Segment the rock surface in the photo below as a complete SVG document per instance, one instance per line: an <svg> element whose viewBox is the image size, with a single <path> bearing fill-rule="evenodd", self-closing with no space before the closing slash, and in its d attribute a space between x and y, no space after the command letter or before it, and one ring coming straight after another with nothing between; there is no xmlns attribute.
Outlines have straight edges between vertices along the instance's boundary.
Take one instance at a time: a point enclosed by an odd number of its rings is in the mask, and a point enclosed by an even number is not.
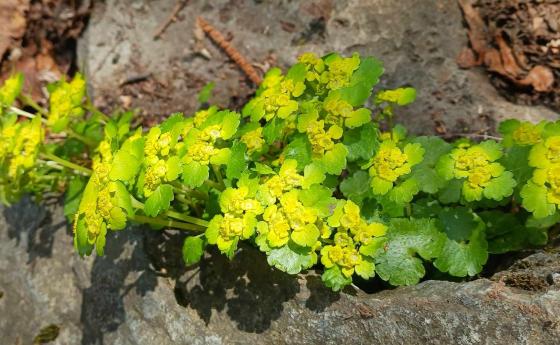
<svg viewBox="0 0 560 345"><path fill-rule="evenodd" d="M250 86L234 64L206 38L198 39L194 31L196 16L202 16L227 36L232 35L232 42L248 59L265 68L271 65L290 66L301 52L311 51L319 54L334 51L350 54L354 52L378 57L385 62L386 75L382 80L383 87L414 86L419 91L416 103L401 110L399 120L416 133L432 133L437 126L440 131L446 129L446 134L492 132L497 121L511 117L536 121L542 118L558 118L557 114L545 108L515 105L502 98L490 84L484 70L460 70L454 60L467 40L460 10L455 1L443 0L341 0L288 1L274 2L249 0L189 1L176 22L171 24L160 40L153 40L153 34L171 12L177 1L109 0L97 4L84 37L79 43L79 60L89 78L99 104L118 103L140 107L150 114L168 114L175 111L193 112L197 106L196 94L206 82L216 81L216 95L211 101L222 106L239 107L251 92ZM147 81L121 86L122 82L138 77L149 76ZM209 60L203 56L204 48L210 55Z"/></svg>
<svg viewBox="0 0 560 345"><path fill-rule="evenodd" d="M535 292L508 286L510 281L497 276L493 280L480 279L465 283L427 281L413 287L407 287L370 294L351 289L337 295L324 288L314 273L292 277L270 268L257 250L245 247L231 263L218 253L211 253L199 266L189 269L183 267L179 257L182 235L170 232L166 234L135 228L109 234L105 256L81 259L74 253L70 231L66 226L60 207L45 209L25 201L10 208L4 208L0 220L0 291L4 294L0 300L0 332L3 344L30 344L41 328L54 324L60 327L60 334L53 344L114 345L143 344L465 344L555 344L560 337L560 281L545 279ZM520 270L544 277L559 275L560 255L540 252L526 258L499 275L518 274Z"/></svg>

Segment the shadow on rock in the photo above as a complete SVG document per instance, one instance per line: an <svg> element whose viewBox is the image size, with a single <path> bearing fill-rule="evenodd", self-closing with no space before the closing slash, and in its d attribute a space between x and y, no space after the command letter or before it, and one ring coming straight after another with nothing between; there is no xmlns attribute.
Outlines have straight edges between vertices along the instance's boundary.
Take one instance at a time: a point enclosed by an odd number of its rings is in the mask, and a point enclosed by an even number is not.
<svg viewBox="0 0 560 345"><path fill-rule="evenodd" d="M53 223L53 210L39 205L33 202L30 198L27 197L10 207L3 208L3 213L8 229L8 237L16 240L17 245L21 245L25 246L28 257L28 264L37 258L44 257L52 257L55 234L58 230L67 228L67 222L64 220L57 223Z"/></svg>
<svg viewBox="0 0 560 345"><path fill-rule="evenodd" d="M81 313L81 322L83 326L82 345L104 345L104 335L116 331L120 325L126 322L125 296L132 291L143 297L148 292L154 290L157 284L157 277L151 270L144 249L142 232L135 229L128 229L125 232L109 232L104 256L95 256L91 274L91 285L83 290L83 295Z"/></svg>
<svg viewBox="0 0 560 345"><path fill-rule="evenodd" d="M175 282L175 295L177 302L181 305L195 310L201 319L208 325L211 321L213 312L225 312L239 330L254 333L262 333L270 327L272 322L281 317L284 303L296 297L301 288L298 279L269 266L264 255L254 248L243 244L234 259L230 260L213 248L209 248L209 253L198 265L186 269L182 263L181 250L184 234L164 235L156 234L148 236L151 243L146 246L153 263L156 268L167 273ZM307 277L307 289L310 290L306 305L310 310L318 311L322 310L339 298L335 294L323 287L319 278Z"/></svg>

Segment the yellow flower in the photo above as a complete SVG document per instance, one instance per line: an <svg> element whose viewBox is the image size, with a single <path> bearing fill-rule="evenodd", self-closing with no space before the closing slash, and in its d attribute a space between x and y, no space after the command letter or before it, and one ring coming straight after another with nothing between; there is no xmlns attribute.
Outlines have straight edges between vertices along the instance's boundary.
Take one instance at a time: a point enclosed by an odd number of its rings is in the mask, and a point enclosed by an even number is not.
<svg viewBox="0 0 560 345"><path fill-rule="evenodd" d="M248 132L241 136L240 141L244 143L247 147L247 153L250 154L260 151L264 145L265 141L262 135L263 129L262 127L258 127L253 130Z"/></svg>
<svg viewBox="0 0 560 345"><path fill-rule="evenodd" d="M394 141L382 141L376 154L370 163L369 173L372 178L371 184L374 194L379 195L384 195L392 189L394 184L399 177L409 174L413 166L419 163L423 160L424 150L420 144L407 144L402 151Z"/></svg>
<svg viewBox="0 0 560 345"><path fill-rule="evenodd" d="M525 123L520 124L518 128L513 131L512 136L513 140L519 145L533 145L537 143L541 140L541 129L533 124L527 122L523 122Z"/></svg>
<svg viewBox="0 0 560 345"><path fill-rule="evenodd" d="M328 131L325 131L324 126L324 120L318 121L310 121L308 125L306 130L309 140L311 144L314 155L321 157L325 154L325 151L329 151L333 149L335 144L333 140L341 139L343 133L343 129L336 125L331 126Z"/></svg>

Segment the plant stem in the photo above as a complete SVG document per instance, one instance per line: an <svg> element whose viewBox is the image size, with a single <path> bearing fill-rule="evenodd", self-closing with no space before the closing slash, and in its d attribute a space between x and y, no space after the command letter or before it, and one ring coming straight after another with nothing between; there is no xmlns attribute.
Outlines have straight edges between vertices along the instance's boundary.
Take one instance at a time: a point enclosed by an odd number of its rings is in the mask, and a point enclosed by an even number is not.
<svg viewBox="0 0 560 345"><path fill-rule="evenodd" d="M15 107L9 107L10 110L18 115L23 116L28 118L33 119L37 116L35 115ZM40 118L43 123L47 123L47 122L44 118Z"/></svg>
<svg viewBox="0 0 560 345"><path fill-rule="evenodd" d="M206 201L208 200L208 196L206 193L193 189L189 188L177 181L172 181L171 184L177 192L184 194L184 195L193 196L201 200L205 200Z"/></svg>
<svg viewBox="0 0 560 345"><path fill-rule="evenodd" d="M208 222L202 219L186 215L170 210L169 210L164 214L170 217L201 227L208 227ZM131 197L132 202L132 206L137 209L144 210L144 204L133 197ZM151 219L159 219L162 221L169 221L159 218L154 218L148 217Z"/></svg>
<svg viewBox="0 0 560 345"><path fill-rule="evenodd" d="M88 176L92 175L92 170L61 158L57 156L47 152L42 152L41 154L44 158L55 162L63 166L68 168L82 173Z"/></svg>
<svg viewBox="0 0 560 345"><path fill-rule="evenodd" d="M215 175L217 179L217 182L223 187L219 190L223 190L225 189L225 185L223 179L220 169L221 168L217 165L212 164L212 168Z"/></svg>
<svg viewBox="0 0 560 345"><path fill-rule="evenodd" d="M209 223L208 221L194 217L188 215L173 211L167 211L165 214L170 217L190 223L205 227L208 227Z"/></svg>
<svg viewBox="0 0 560 345"><path fill-rule="evenodd" d="M43 115L48 115L48 112L42 107L35 102L31 97L24 94L20 94L19 98L24 104L29 106L33 108L35 110Z"/></svg>
<svg viewBox="0 0 560 345"><path fill-rule="evenodd" d="M184 230L199 231L204 231L205 229L197 225L173 221L159 218L155 218L139 215L132 216L128 216L130 220L140 223L157 225Z"/></svg>
<svg viewBox="0 0 560 345"><path fill-rule="evenodd" d="M95 142L86 137L82 135L77 133L71 129L69 128L66 129L66 130L69 137L72 137L81 141L85 144L91 148L95 148L97 145Z"/></svg>

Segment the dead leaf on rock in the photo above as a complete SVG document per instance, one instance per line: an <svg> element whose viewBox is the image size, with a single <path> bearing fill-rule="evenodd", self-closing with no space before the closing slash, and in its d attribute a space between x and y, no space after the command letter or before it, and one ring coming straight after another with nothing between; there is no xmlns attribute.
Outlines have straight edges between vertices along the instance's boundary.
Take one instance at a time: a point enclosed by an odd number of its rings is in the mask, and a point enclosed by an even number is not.
<svg viewBox="0 0 560 345"><path fill-rule="evenodd" d="M517 0L458 0L468 28L469 47L465 47L457 58L457 63L462 69L482 65L492 74L491 80L497 88L503 90L506 97L515 98L523 102L539 101L560 110L560 35L558 31L560 20L560 1L544 1L530 0L521 2Z"/></svg>
<svg viewBox="0 0 560 345"><path fill-rule="evenodd" d="M25 32L26 24L26 19L25 14L29 7L29 0L0 0L0 61L2 57L14 43L21 39Z"/></svg>
<svg viewBox="0 0 560 345"><path fill-rule="evenodd" d="M519 81L520 84L525 85L531 85L536 91L541 92L547 92L551 91L554 83L554 75L552 71L548 68L544 66L535 66L528 74L525 78Z"/></svg>

